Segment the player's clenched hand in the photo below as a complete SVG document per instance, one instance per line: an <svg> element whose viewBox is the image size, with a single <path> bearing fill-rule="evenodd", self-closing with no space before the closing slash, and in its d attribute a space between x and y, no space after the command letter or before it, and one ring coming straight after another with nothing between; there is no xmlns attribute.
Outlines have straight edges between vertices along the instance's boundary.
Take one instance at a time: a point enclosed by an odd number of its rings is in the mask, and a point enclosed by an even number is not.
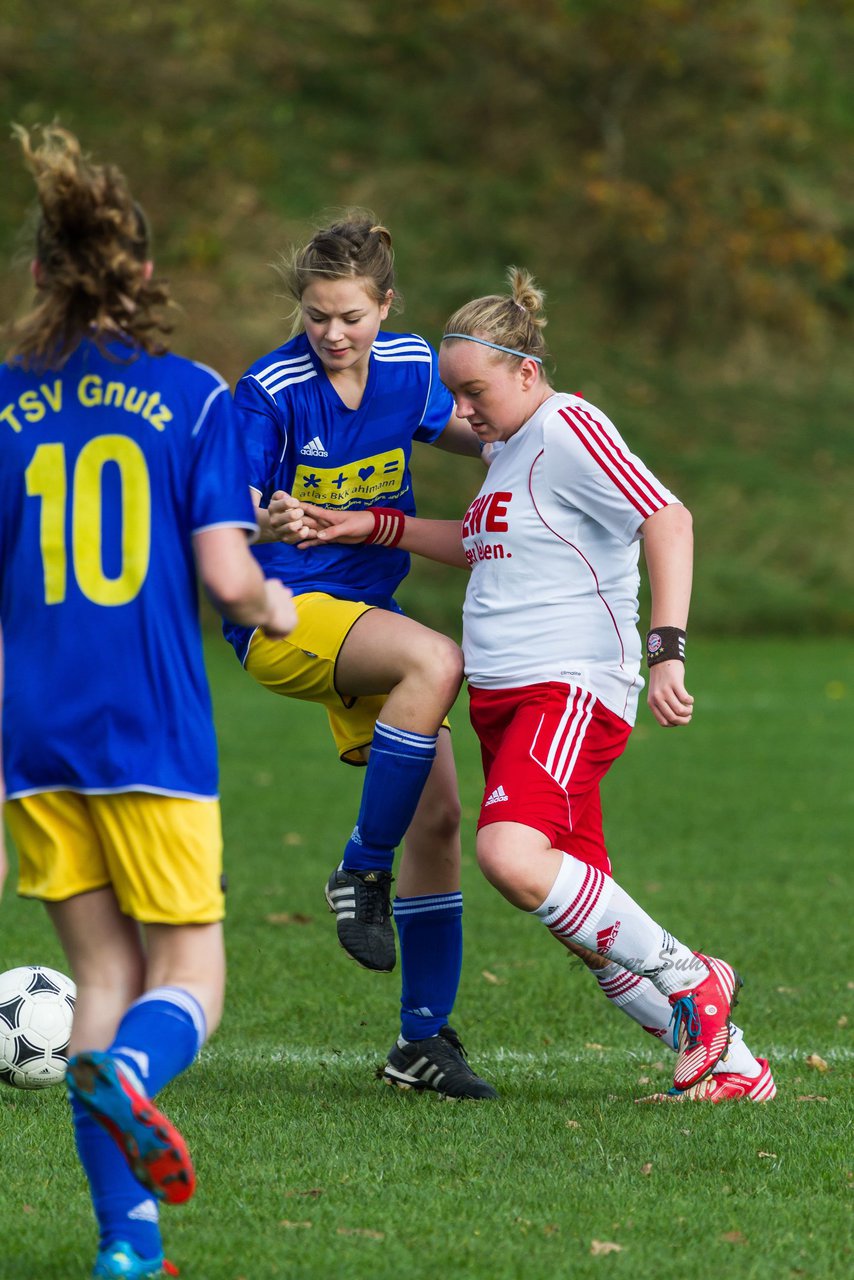
<svg viewBox="0 0 854 1280"><path fill-rule="evenodd" d="M302 506L306 519L314 525L316 530L309 540L302 542L300 546L312 546L319 542L337 542L350 545L362 543L371 535L374 529L374 518L370 511L338 511L333 509L319 508L307 503Z"/></svg>
<svg viewBox="0 0 854 1280"><path fill-rule="evenodd" d="M650 670L649 675L648 704L658 723L664 727L676 727L689 724L692 717L694 699L686 690L684 682L684 664L676 659L655 664Z"/></svg>
<svg viewBox="0 0 854 1280"><path fill-rule="evenodd" d="M291 590L276 579L266 579L264 585L267 607L267 614L261 625L265 633L272 639L282 639L293 630L297 622L297 615Z"/></svg>
<svg viewBox="0 0 854 1280"><path fill-rule="evenodd" d="M271 497L268 508L270 532L274 539L293 545L314 535L318 526L306 513L306 507L285 491L276 491Z"/></svg>

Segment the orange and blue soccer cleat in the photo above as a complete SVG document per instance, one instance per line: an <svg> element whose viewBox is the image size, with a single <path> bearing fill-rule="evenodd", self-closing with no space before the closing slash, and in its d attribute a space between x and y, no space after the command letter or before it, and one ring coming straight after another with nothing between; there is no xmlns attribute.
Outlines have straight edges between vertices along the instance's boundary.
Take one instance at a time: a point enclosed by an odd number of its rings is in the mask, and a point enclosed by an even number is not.
<svg viewBox="0 0 854 1280"><path fill-rule="evenodd" d="M727 1050L730 1037L730 1014L742 983L741 977L726 962L697 953L696 957L709 969L709 975L695 987L669 996L672 1009L673 1045L678 1054L674 1075L674 1088L683 1091L696 1084L709 1074Z"/></svg>
<svg viewBox="0 0 854 1280"><path fill-rule="evenodd" d="M149 1280L156 1277L175 1276L179 1274L178 1269L160 1254L150 1259L144 1259L125 1241L117 1241L99 1252L92 1274L93 1278L106 1278L112 1280Z"/></svg>
<svg viewBox="0 0 854 1280"><path fill-rule="evenodd" d="M684 1090L673 1088L666 1092L635 1099L636 1103L654 1103L686 1100L716 1103L727 1101L743 1099L759 1103L770 1102L776 1095L776 1088L768 1061L759 1057L761 1072L757 1077L750 1077L734 1072L721 1071L713 1074Z"/></svg>
<svg viewBox="0 0 854 1280"><path fill-rule="evenodd" d="M110 1134L119 1146L137 1180L158 1198L168 1203L177 1204L189 1199L195 1188L195 1173L185 1142L173 1124L145 1095L137 1091L123 1073L119 1064L106 1052L83 1052L69 1059L66 1076L69 1091Z"/></svg>

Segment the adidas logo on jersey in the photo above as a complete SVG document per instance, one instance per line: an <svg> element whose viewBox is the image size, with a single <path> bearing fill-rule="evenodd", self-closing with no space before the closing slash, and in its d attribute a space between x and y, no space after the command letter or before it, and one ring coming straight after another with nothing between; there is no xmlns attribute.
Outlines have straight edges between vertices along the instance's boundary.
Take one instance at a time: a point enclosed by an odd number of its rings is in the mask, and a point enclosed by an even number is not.
<svg viewBox="0 0 854 1280"><path fill-rule="evenodd" d="M327 457L328 453L318 435L301 448L299 452L304 455L314 457Z"/></svg>
<svg viewBox="0 0 854 1280"><path fill-rule="evenodd" d="M490 795L484 803L484 807L501 802L507 802L509 798L505 791L503 786L499 785Z"/></svg>

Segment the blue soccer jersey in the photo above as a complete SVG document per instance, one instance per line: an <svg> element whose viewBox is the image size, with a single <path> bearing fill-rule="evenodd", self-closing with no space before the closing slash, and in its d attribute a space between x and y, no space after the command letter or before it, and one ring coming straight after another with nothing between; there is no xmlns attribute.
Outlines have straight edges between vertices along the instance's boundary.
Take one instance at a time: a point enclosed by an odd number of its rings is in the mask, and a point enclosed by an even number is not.
<svg viewBox="0 0 854 1280"><path fill-rule="evenodd" d="M218 525L255 529L245 458L227 385L213 370L174 355L128 357L128 349L116 342L106 358L87 340L59 371L27 372L16 366L0 365L0 608L5 656L3 715L4 770L9 798L57 788L96 793L133 790L192 797L215 797L218 785L215 735L203 661L192 534Z"/></svg>
<svg viewBox="0 0 854 1280"><path fill-rule="evenodd" d="M432 443L446 427L454 408L453 399L438 377L436 352L417 335L380 333L371 349L367 381L360 407L352 410L343 403L304 332L254 363L235 388L235 402L249 460L251 485L262 494L261 505L266 506L273 492L283 489L299 500L340 510L384 505L415 514L410 464L413 439ZM285 543L267 543L252 548L267 577L279 578L296 594L319 591L388 608L410 565L407 552L367 546L329 546L301 551ZM253 630L226 624L224 631L243 662Z"/></svg>

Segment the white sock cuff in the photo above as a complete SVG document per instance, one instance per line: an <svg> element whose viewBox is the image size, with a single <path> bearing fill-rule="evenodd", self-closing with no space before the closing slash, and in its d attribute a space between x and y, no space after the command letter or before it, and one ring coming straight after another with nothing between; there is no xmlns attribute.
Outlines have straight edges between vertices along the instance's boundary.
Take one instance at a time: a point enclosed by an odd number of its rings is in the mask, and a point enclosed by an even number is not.
<svg viewBox="0 0 854 1280"><path fill-rule="evenodd" d="M207 1027L206 1018L202 1007L198 1000L189 992L182 988L166 986L150 990L133 1003L139 1005L149 1002L156 1001L170 1004L190 1018L196 1031L197 1043L197 1052L201 1049L207 1038Z"/></svg>
<svg viewBox="0 0 854 1280"><path fill-rule="evenodd" d="M732 1023L730 1043L727 1050L723 1057L713 1069L713 1074L732 1072L751 1078L757 1078L763 1069L746 1044L742 1029Z"/></svg>
<svg viewBox="0 0 854 1280"><path fill-rule="evenodd" d="M595 930L610 901L614 887L613 879L600 870L564 852L559 871L550 891L543 903L531 913L537 916L555 936L586 944L592 940L595 951Z"/></svg>
<svg viewBox="0 0 854 1280"><path fill-rule="evenodd" d="M596 979L603 987L611 983L614 979L619 977L625 970L615 961L610 961L603 967L590 970Z"/></svg>
<svg viewBox="0 0 854 1280"><path fill-rule="evenodd" d="M623 1007L655 989L647 979L613 962L607 969L595 971L596 978L604 995L617 1007Z"/></svg>

